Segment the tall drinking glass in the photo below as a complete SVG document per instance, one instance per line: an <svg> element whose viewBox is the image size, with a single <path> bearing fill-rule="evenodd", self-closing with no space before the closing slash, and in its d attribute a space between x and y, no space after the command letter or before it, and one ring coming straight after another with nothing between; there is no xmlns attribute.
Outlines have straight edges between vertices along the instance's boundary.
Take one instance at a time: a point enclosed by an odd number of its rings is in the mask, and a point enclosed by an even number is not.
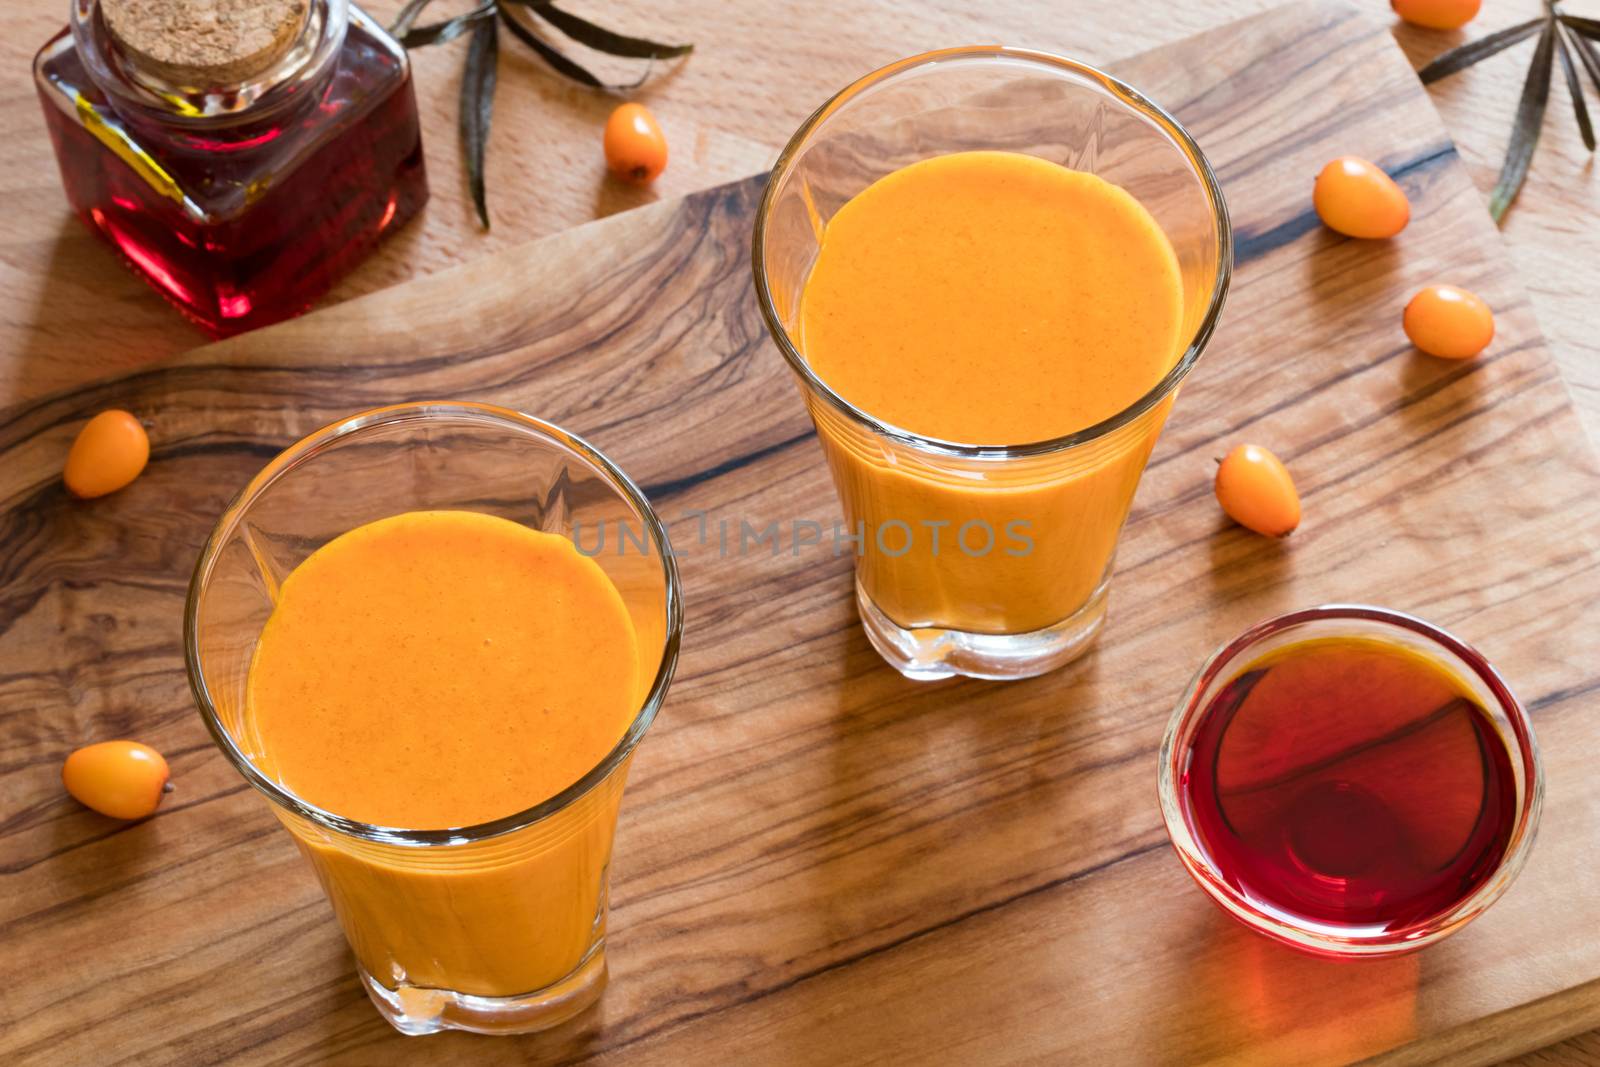
<svg viewBox="0 0 1600 1067"><path fill-rule="evenodd" d="M770 333L798 379L840 496L847 538L856 538L856 596L865 631L885 660L910 677L1020 678L1050 671L1082 653L1102 625L1115 547L1140 477L1180 385L1204 349L1220 312L1233 264L1230 222L1215 176L1196 143L1171 116L1128 86L1082 63L1042 53L987 46L945 50L906 59L860 79L820 108L793 136L777 162L756 217L753 254L756 291ZM1101 422L1048 441L958 442L925 437L897 427L844 399L809 366L799 328L801 299L831 217L854 196L892 171L933 156L985 148L1028 154L1106 179L1136 197L1164 232L1178 260L1182 288L1181 351L1167 374L1130 406ZM942 530L943 542L917 533Z"/></svg>
<svg viewBox="0 0 1600 1067"><path fill-rule="evenodd" d="M319 877L354 953L363 982L380 1013L403 1033L425 1033L448 1028L497 1033L542 1029L566 1020L596 1000L604 987L608 875L616 819L631 755L660 709L677 661L682 611L678 580L665 530L636 486L602 454L554 425L508 410L470 403L418 403L372 410L319 430L273 459L226 509L205 545L191 581L185 616L185 652L193 694L216 744L251 786L266 796ZM313 551L352 528L403 512L447 509L485 512L572 539L605 570L625 602L636 631L643 680L636 713L616 747L576 782L552 798L530 797L528 808L486 824L421 830L369 825L308 803L261 769L262 748L246 709L246 684L254 650L285 577Z"/></svg>

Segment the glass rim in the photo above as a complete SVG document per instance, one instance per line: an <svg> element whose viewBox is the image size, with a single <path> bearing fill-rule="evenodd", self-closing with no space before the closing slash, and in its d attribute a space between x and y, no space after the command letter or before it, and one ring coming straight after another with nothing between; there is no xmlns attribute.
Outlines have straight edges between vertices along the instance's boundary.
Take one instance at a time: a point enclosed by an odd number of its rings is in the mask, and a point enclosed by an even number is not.
<svg viewBox="0 0 1600 1067"><path fill-rule="evenodd" d="M1197 361L1213 334L1229 287L1233 265L1233 242L1230 218L1218 179L1204 153L1186 129L1169 113L1133 87L1094 66L1048 52L997 45L969 45L926 52L896 61L850 83L817 108L790 138L774 164L755 215L752 245L752 266L759 307L768 331L787 362L811 393L824 399L836 412L869 431L925 452L971 459L1011 459L1046 455L1100 440L1139 418L1173 393ZM832 116L865 90L912 70L937 63L998 59L1014 60L1093 81L1120 103L1150 119L1170 137L1188 158L1210 204L1217 233L1216 275L1205 313L1179 359L1163 378L1123 410L1087 427L1054 438L1014 444L971 444L918 434L877 419L840 396L810 368L777 315L768 281L764 246L768 217L783 179L788 176L801 149Z"/></svg>
<svg viewBox="0 0 1600 1067"><path fill-rule="evenodd" d="M1224 910L1256 932L1316 954L1346 958L1371 958L1407 953L1439 941L1479 915L1502 896L1524 866L1536 836L1544 789L1544 770L1527 711L1486 657L1453 634L1416 616L1392 609L1366 604L1332 603L1289 612L1258 622L1214 651L1203 663L1176 704L1159 748L1158 798L1169 839L1191 877ZM1177 789L1179 741L1207 710L1199 699L1209 686L1262 641L1295 626L1322 621L1368 622L1417 636L1450 654L1489 690L1509 726L1510 737L1501 732L1513 761L1522 765L1524 784L1511 836L1497 865L1479 887L1452 907L1393 931L1363 934L1338 934L1313 923L1292 921L1258 906L1215 873L1215 867L1189 827Z"/></svg>
<svg viewBox="0 0 1600 1067"><path fill-rule="evenodd" d="M468 844L508 834L533 825L573 805L611 775L635 749L655 719L676 669L681 640L683 610L680 580L667 532L640 488L605 455L578 436L526 413L484 403L460 401L417 401L369 409L322 426L281 451L233 497L209 533L192 572L186 598L183 639L186 670L191 692L214 743L250 785L278 806L342 836L388 845L427 847ZM280 479L333 443L373 427L440 419L493 425L548 437L592 464L639 515L658 549L666 588L666 625L660 661L650 689L617 744L581 777L553 796L513 814L469 826L435 829L414 829L383 826L351 819L309 802L267 777L241 750L221 720L201 666L198 641L200 600L226 537L236 529L253 501Z"/></svg>

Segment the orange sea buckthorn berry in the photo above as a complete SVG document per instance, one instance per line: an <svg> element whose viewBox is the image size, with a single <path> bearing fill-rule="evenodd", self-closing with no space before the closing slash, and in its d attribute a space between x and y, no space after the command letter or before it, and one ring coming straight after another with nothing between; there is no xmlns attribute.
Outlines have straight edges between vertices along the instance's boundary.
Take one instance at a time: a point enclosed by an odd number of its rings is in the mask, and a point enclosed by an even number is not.
<svg viewBox="0 0 1600 1067"><path fill-rule="evenodd" d="M1285 537L1298 526L1301 516L1299 497L1288 471L1272 452L1258 445L1244 444L1233 449L1218 465L1214 486L1215 495L1223 510L1240 525L1266 536Z"/></svg>
<svg viewBox="0 0 1600 1067"><path fill-rule="evenodd" d="M1481 0L1391 0L1391 6L1397 16L1408 23L1427 28L1446 30L1459 28L1474 18L1479 13Z"/></svg>
<svg viewBox="0 0 1600 1067"><path fill-rule="evenodd" d="M1315 210L1325 225L1338 232L1356 238L1372 239L1393 237L1403 229L1409 220L1409 202L1404 192L1382 169L1367 161L1353 156L1345 156L1333 160L1324 167L1315 180L1313 198Z"/></svg>
<svg viewBox="0 0 1600 1067"><path fill-rule="evenodd" d="M107 410L96 415L82 428L71 446L64 469L64 481L69 491L80 498L98 497L115 491L131 483L145 467L149 454L148 436L137 418L123 410Z"/></svg>
<svg viewBox="0 0 1600 1067"><path fill-rule="evenodd" d="M667 164L668 152L665 136L650 111L639 103L624 103L613 111L604 128L604 150L608 168L620 179L638 185L648 184L661 174Z"/></svg>
<svg viewBox="0 0 1600 1067"><path fill-rule="evenodd" d="M141 819L153 813L161 801L169 776L169 767L157 750L136 742L119 740L96 743L78 749L69 755L62 768L62 780L69 793L82 804L104 815L123 820Z"/></svg>
<svg viewBox="0 0 1600 1067"><path fill-rule="evenodd" d="M1476 356L1489 344L1494 335L1493 313L1482 300L1470 291L1449 285L1433 285L1419 291L1404 308L1403 327L1406 335L1419 350L1436 357L1451 359L1467 359Z"/></svg>

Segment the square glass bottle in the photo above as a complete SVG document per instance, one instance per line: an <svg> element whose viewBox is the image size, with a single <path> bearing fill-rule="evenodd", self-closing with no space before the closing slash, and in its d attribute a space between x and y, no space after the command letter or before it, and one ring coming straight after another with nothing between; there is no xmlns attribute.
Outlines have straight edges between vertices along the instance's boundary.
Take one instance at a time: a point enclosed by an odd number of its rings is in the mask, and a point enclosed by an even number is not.
<svg viewBox="0 0 1600 1067"><path fill-rule="evenodd" d="M364 12L342 0L74 0L71 26L47 43L35 59L35 79L71 206L150 285L214 337L230 335L299 314L426 203L427 188L414 93L405 50Z"/></svg>

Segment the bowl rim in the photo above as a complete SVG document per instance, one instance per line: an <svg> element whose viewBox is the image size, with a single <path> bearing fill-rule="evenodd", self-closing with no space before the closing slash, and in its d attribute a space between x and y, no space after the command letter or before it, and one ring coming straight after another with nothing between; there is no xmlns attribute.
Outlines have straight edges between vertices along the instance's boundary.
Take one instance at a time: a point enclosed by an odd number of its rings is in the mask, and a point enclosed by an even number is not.
<svg viewBox="0 0 1600 1067"><path fill-rule="evenodd" d="M1216 649L1203 663L1176 704L1159 747L1158 801L1170 842L1189 874L1223 910L1254 931L1314 954L1341 958L1390 956L1413 951L1444 938L1479 915L1503 895L1525 865L1536 835L1544 794L1544 773L1537 743L1527 711L1489 660L1455 635L1416 616L1392 609L1365 604L1329 603L1264 619ZM1297 627L1327 621L1373 624L1424 639L1458 661L1490 691L1511 732L1506 742L1514 763L1521 762L1523 786L1515 825L1500 863L1480 887L1449 909L1395 930L1354 933L1306 922L1261 907L1221 877L1190 828L1178 787L1189 735L1207 710L1199 698L1263 640ZM1358 635L1371 636L1370 624Z"/></svg>

